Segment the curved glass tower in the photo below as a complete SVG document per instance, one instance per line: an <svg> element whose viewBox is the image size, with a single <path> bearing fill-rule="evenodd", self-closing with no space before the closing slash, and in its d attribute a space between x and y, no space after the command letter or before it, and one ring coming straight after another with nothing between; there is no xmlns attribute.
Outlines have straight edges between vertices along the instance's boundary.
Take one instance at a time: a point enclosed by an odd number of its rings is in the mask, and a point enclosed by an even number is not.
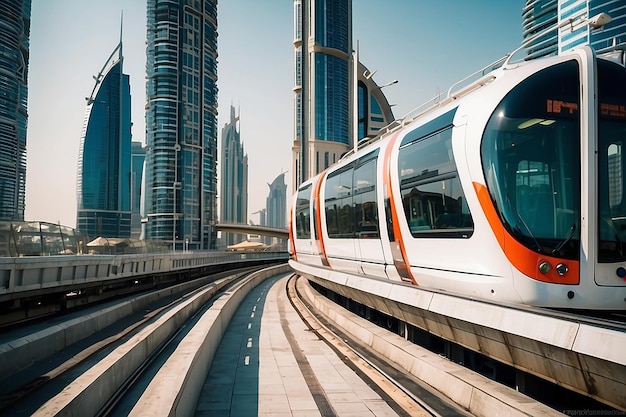
<svg viewBox="0 0 626 417"><path fill-rule="evenodd" d="M121 41L106 62L101 71L94 77L95 83L93 90L87 101L86 115L79 150L77 196L77 229L91 239L101 236L106 237L130 237L131 225L131 206L130 202L131 186L131 102L129 78L123 71L122 45Z"/></svg>
<svg viewBox="0 0 626 417"><path fill-rule="evenodd" d="M532 41L526 49L528 59L554 54L571 49L579 45L589 45L596 50L600 51L615 44L626 43L626 0L527 0L522 12L524 39L528 39L546 29L547 33ZM601 28L593 28L585 24L580 24L581 20L598 15L600 13L608 13L613 20Z"/></svg>
<svg viewBox="0 0 626 417"><path fill-rule="evenodd" d="M27 76L28 70L31 0L0 1L0 220L23 220L25 207L26 159L27 108Z"/></svg>
<svg viewBox="0 0 626 417"><path fill-rule="evenodd" d="M286 216L287 210L287 204L286 193L287 187L284 178L284 173L280 173L271 184L268 184L269 188L269 192L266 200L267 220L267 225L273 227L278 227L283 228L287 226L287 220Z"/></svg>
<svg viewBox="0 0 626 417"><path fill-rule="evenodd" d="M522 12L523 39L527 39L549 28L555 28L532 42L526 49L528 59L533 59L542 56L557 54L558 34L556 29L558 18L557 14L558 8L558 0L527 0Z"/></svg>
<svg viewBox="0 0 626 417"><path fill-rule="evenodd" d="M215 247L216 232L214 225L216 220L217 172L217 0L147 0L147 28L146 155L144 217L146 239L170 240L173 248L181 249L188 241L188 249L206 249Z"/></svg>

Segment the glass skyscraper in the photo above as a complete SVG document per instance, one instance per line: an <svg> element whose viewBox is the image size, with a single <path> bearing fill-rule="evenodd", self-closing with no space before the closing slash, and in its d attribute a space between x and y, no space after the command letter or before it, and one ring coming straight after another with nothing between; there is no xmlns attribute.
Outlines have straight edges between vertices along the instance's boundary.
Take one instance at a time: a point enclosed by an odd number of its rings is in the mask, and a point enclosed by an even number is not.
<svg viewBox="0 0 626 417"><path fill-rule="evenodd" d="M235 113L235 108L231 106L229 122L223 127L221 135L222 143L222 149L220 162L221 166L220 209L220 222L247 224L248 202L248 158L240 138L239 125L239 117ZM228 237L225 243L231 245L246 239L245 235L228 233Z"/></svg>
<svg viewBox="0 0 626 417"><path fill-rule="evenodd" d="M279 228L285 228L287 225L287 186L285 183L285 174L281 172L270 184L268 182L269 192L266 198L266 208L258 211L260 215L260 225L267 226ZM261 241L268 246L272 246L277 244L281 245L285 243L283 239L267 236L262 236Z"/></svg>
<svg viewBox="0 0 626 417"><path fill-rule="evenodd" d="M393 120L393 115L386 99L372 78L372 74L360 63L353 53L352 36L352 0L294 0L294 16L295 84L294 88L295 128L292 151L293 157L292 182L294 189L300 184L338 161L342 154L353 148L354 137L360 139L375 135L376 131ZM358 98L355 105L353 98L355 94Z"/></svg>
<svg viewBox="0 0 626 417"><path fill-rule="evenodd" d="M0 4L0 220L23 220L25 207L26 161L27 106L27 79L28 72L31 0L16 0L6 1L2 0Z"/></svg>
<svg viewBox="0 0 626 417"><path fill-rule="evenodd" d="M122 45L121 40L95 78L95 84L91 94L87 99L86 114L79 148L77 198L77 229L91 239L101 236L105 237L122 238L131 237L131 102L129 76L123 73L123 64Z"/></svg>
<svg viewBox="0 0 626 417"><path fill-rule="evenodd" d="M600 51L615 44L626 43L626 0L527 0L522 12L523 32L524 39L529 39L542 31L547 30L546 34L532 41L526 49L528 59L551 55L571 49L579 45L587 44L596 50ZM602 12L609 14L613 21L601 28L592 28L586 24L580 23L583 19L595 16Z"/></svg>
<svg viewBox="0 0 626 417"><path fill-rule="evenodd" d="M141 211L143 175L145 156L145 149L140 142L133 141L131 144L131 237L136 238L140 238L141 234Z"/></svg>
<svg viewBox="0 0 626 417"><path fill-rule="evenodd" d="M350 94L352 49L351 26L351 0L294 0L295 89L295 152L294 187L319 172L318 154L339 155L351 146L351 133Z"/></svg>
<svg viewBox="0 0 626 417"><path fill-rule="evenodd" d="M554 28L532 42L526 47L526 52L528 59L533 59L542 56L556 54L558 43L556 25L557 27L557 20L558 0L527 0L525 5L522 10L522 24L523 38L528 39L549 28Z"/></svg>
<svg viewBox="0 0 626 417"><path fill-rule="evenodd" d="M187 241L189 250L214 248L216 235L217 157L217 0L147 0L147 29L146 158L144 203L146 239L169 240L174 248L182 249Z"/></svg>
<svg viewBox="0 0 626 417"><path fill-rule="evenodd" d="M279 174L270 185L269 183L269 192L266 201L266 207L267 225L272 227L283 228L287 227L287 221L286 217L287 209L286 189L287 189L284 178L284 173Z"/></svg>

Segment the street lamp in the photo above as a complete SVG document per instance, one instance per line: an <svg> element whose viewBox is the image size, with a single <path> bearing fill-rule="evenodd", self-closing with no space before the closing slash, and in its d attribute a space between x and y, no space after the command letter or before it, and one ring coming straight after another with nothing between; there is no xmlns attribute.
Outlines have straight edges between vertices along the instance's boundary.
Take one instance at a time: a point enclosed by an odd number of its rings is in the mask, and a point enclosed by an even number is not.
<svg viewBox="0 0 626 417"><path fill-rule="evenodd" d="M393 80L389 82L382 85L378 86L379 89L381 89L388 86L393 85L398 83L398 80Z"/></svg>

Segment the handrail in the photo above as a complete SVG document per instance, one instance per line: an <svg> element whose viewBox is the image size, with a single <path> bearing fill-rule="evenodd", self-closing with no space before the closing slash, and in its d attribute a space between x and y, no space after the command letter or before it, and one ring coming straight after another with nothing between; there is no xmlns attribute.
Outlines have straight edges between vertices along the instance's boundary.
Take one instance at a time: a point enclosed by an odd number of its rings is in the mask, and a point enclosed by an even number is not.
<svg viewBox="0 0 626 417"><path fill-rule="evenodd" d="M621 51L623 54L626 53L626 41L619 43L615 43L616 41L614 37L613 41L615 42L612 45L599 49L596 50L596 54L599 56L607 55L611 53ZM622 64L626 64L623 61Z"/></svg>
<svg viewBox="0 0 626 417"><path fill-rule="evenodd" d="M485 85L495 79L495 75L490 75L481 78L468 85L465 88L455 91L452 96L452 88L473 77L489 68L493 71L499 67L506 57L503 57L493 63L474 73L462 80L456 83L450 88L445 96L441 92L424 103L413 109L400 118L393 121L379 130L376 136L369 138L363 138L356 146L357 150L376 142L384 137L405 126L419 117L456 99L472 91ZM342 159L354 153L354 148L345 154Z"/></svg>
<svg viewBox="0 0 626 417"><path fill-rule="evenodd" d="M452 85L448 90L447 97L451 97L452 91L453 89L464 82L468 81L474 77L480 74L481 78L482 77L491 72L501 67L508 58L510 54L508 54L477 71L469 75L468 76ZM479 78L476 82L480 81ZM489 69L486 73L485 71Z"/></svg>

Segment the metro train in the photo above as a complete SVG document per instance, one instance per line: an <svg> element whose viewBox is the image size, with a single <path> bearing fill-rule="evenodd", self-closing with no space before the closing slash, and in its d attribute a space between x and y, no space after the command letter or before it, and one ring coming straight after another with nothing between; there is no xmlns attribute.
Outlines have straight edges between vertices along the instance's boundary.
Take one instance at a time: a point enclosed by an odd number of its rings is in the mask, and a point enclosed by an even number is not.
<svg viewBox="0 0 626 417"><path fill-rule="evenodd" d="M446 97L389 126L378 137L363 141L326 170L300 185L289 208L290 264L295 271L331 270L363 279L383 279L483 300L569 310L626 310L626 160L621 147L626 144L626 74L624 49L614 48L613 54L601 54L585 46L554 56L514 62L508 57L495 68L457 91L450 90Z"/></svg>

